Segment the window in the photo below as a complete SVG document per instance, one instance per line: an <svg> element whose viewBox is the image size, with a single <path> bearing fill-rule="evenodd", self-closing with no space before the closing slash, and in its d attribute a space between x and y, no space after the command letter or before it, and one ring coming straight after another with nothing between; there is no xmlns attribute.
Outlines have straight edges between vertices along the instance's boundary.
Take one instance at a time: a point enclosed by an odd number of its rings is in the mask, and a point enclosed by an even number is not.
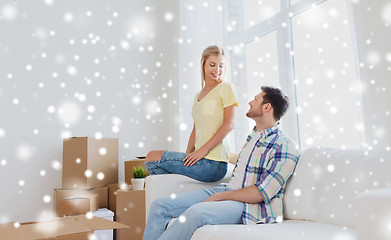
<svg viewBox="0 0 391 240"><path fill-rule="evenodd" d="M301 144L303 148L315 145L334 147L356 148L360 146L360 133L356 130L359 125L358 118L356 76L348 21L346 5L344 1L329 0L292 18L292 26L295 67L295 72L298 106L298 112Z"/></svg>
<svg viewBox="0 0 391 240"><path fill-rule="evenodd" d="M361 124L359 89L356 72L357 68L349 22L348 12L346 4L352 4L348 1L336 0L286 0L285 4L281 1L243 1L241 6L238 1L226 0L226 20L228 32L225 36L225 42L230 54L233 82L237 87L241 106L247 103L249 98L256 94L260 86L270 84L274 86L280 86L282 90L288 94L291 100L291 108L282 121L283 130L304 148L316 145L328 147L357 148L363 144L363 132L359 132ZM269 14L259 14L259 9L261 5L270 7ZM244 122L240 122L235 125L240 126ZM243 128L240 132L243 136Z"/></svg>
<svg viewBox="0 0 391 240"><path fill-rule="evenodd" d="M251 42L245 46L246 59L247 85L247 90L249 101L257 94L261 91L261 86L266 85L279 86L278 58L277 47L277 39L276 32L274 31L266 35ZM252 121L249 124L250 129L252 129L254 125Z"/></svg>
<svg viewBox="0 0 391 240"><path fill-rule="evenodd" d="M302 0L290 0L290 4L293 5L301 1Z"/></svg>
<svg viewBox="0 0 391 240"><path fill-rule="evenodd" d="M280 1L272 0L243 0L244 12L245 23L245 27L248 28L254 26L254 25L271 17L280 11Z"/></svg>

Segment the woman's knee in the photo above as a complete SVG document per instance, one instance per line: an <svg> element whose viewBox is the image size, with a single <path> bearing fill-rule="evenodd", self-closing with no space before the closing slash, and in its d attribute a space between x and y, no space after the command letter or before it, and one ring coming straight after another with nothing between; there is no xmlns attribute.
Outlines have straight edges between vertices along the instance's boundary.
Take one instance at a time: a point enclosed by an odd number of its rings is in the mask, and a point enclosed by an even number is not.
<svg viewBox="0 0 391 240"><path fill-rule="evenodd" d="M150 151L147 155L145 159L146 162L155 161L159 161L164 153L166 151L162 150L152 150L154 151Z"/></svg>

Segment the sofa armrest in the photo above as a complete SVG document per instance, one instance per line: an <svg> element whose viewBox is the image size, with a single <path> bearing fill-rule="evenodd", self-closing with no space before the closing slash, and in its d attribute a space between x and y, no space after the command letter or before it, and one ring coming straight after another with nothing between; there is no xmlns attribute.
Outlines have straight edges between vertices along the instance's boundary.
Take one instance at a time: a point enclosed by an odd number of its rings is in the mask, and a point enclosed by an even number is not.
<svg viewBox="0 0 391 240"><path fill-rule="evenodd" d="M146 178L145 191L146 212L146 216L148 216L150 204L157 198L168 196L172 194L177 194L183 192L200 189L214 187L221 183L227 182L230 180L234 166L234 165L228 163L228 169L226 174L224 178L217 182L207 183L198 181L183 175L176 174L154 175L149 176Z"/></svg>
<svg viewBox="0 0 391 240"><path fill-rule="evenodd" d="M391 187L386 189L381 189L373 190L359 194L356 199L355 204L358 216L357 219L357 232L358 240L382 240L391 239Z"/></svg>

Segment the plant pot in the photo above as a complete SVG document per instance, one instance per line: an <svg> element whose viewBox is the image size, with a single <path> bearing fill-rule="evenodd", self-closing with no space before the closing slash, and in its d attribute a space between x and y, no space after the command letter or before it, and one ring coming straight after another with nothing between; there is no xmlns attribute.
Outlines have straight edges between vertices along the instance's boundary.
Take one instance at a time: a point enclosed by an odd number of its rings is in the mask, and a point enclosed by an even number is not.
<svg viewBox="0 0 391 240"><path fill-rule="evenodd" d="M143 190L144 188L145 178L132 178L131 181L132 185L132 189L135 190Z"/></svg>

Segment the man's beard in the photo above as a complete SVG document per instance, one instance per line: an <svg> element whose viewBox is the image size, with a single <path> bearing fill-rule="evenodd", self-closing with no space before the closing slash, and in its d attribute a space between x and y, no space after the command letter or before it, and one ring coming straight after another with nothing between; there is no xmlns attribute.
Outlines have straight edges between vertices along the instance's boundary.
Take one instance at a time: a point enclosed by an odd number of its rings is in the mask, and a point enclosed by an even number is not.
<svg viewBox="0 0 391 240"><path fill-rule="evenodd" d="M264 114L263 113L262 111L257 112L251 111L251 108L246 114L246 116L250 118L260 117Z"/></svg>

